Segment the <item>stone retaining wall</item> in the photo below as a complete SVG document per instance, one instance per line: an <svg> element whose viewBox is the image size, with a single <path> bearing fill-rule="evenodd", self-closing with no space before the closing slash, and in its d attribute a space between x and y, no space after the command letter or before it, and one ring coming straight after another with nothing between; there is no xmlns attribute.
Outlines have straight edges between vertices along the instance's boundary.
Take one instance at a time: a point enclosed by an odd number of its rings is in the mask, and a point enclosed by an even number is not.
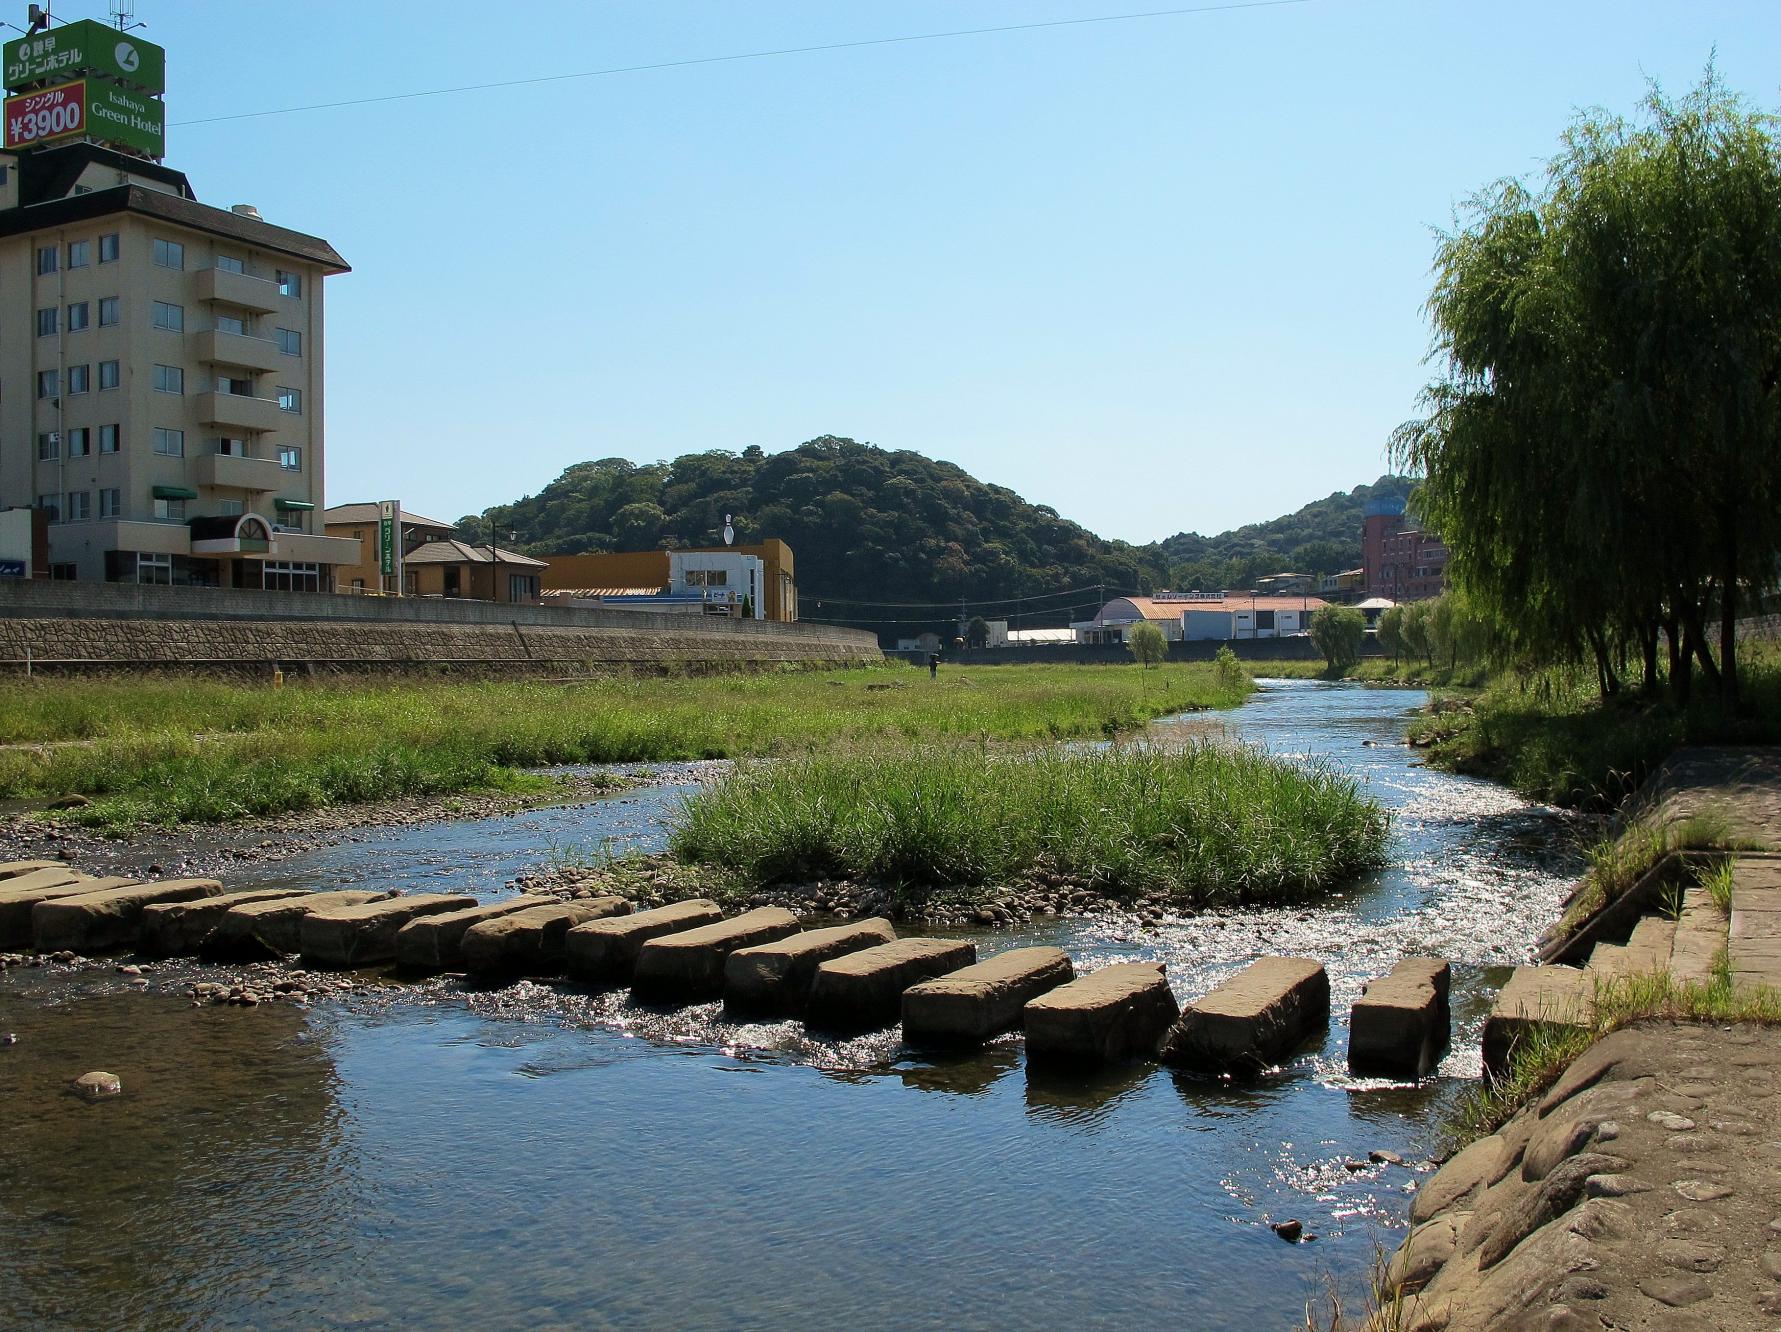
<svg viewBox="0 0 1781 1332"><path fill-rule="evenodd" d="M554 673L623 666L747 667L791 663L859 664L882 660L874 636L856 631L768 624L765 631L737 633L728 629L730 621L658 616L647 619L671 621L662 626L548 627L518 623L499 625L307 620L36 617L0 618L0 670L13 675L27 669L74 670L145 668L315 667L362 670L386 670L443 666Z"/></svg>

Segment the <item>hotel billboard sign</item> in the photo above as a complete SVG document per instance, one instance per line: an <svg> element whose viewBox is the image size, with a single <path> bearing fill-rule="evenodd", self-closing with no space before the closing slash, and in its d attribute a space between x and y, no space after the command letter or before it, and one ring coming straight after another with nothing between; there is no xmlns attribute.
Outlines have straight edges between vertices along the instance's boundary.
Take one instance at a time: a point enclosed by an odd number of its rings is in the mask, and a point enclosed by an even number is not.
<svg viewBox="0 0 1781 1332"><path fill-rule="evenodd" d="M4 45L4 81L9 90L56 79L94 73L143 93L159 96L165 92L165 49L95 20L81 20L16 39Z"/></svg>
<svg viewBox="0 0 1781 1332"><path fill-rule="evenodd" d="M92 77L7 97L4 108L4 148L13 150L75 138L109 143L158 158L164 157L164 106L159 100L129 91L103 78Z"/></svg>

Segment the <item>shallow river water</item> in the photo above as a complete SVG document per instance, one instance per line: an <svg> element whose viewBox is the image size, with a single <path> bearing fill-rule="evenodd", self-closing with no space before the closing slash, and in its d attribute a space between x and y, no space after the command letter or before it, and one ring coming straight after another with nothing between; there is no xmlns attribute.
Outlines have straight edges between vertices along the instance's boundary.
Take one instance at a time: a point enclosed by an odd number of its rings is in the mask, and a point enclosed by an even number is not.
<svg viewBox="0 0 1781 1332"><path fill-rule="evenodd" d="M20 1037L0 1058L0 1326L209 1327L1151 1327L1252 1330L1293 1325L1334 1280L1353 1301L1378 1245L1392 1245L1437 1134L1437 1114L1478 1072L1478 1027L1503 968L1525 959L1577 867L1565 822L1492 785L1424 769L1400 737L1420 692L1272 681L1251 703L1211 724L1282 755L1319 757L1353 771L1395 815L1389 866L1321 907L1215 914L1144 929L1068 920L976 936L980 955L1035 942L1058 943L1083 967L1123 958L1164 958L1177 996L1189 1000L1259 953L1312 954L1330 968L1334 1013L1328 1036L1269 1077L1233 1087L1139 1067L1092 1078L1030 1075L1017 1036L968 1058L938 1061L905 1053L894 1032L849 1042L813 1041L796 1024L727 1025L714 1005L662 1015L565 985L470 993L447 981L377 988L308 1009L189 1007L182 988L200 966L155 970L150 993L131 993L111 970L14 970L0 977L0 1027ZM660 845L660 821L689 786L682 780L582 807L373 833L367 840L241 868L229 886L352 881L494 894L557 845ZM1454 966L1455 1043L1438 1076L1416 1088L1348 1078L1345 1015L1363 980L1409 952L1448 956ZM67 1078L96 1067L121 1075L125 1096L90 1107L63 1092ZM1287 1246L1268 1227L1296 1216L1317 1241ZM1382 1147L1412 1164L1346 1169Z"/></svg>

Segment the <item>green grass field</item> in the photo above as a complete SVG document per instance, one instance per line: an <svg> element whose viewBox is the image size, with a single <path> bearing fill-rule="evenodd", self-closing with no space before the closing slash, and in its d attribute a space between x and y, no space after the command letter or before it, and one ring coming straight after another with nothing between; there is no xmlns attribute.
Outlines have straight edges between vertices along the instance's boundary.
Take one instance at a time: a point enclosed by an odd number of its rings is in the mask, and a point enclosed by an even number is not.
<svg viewBox="0 0 1781 1332"><path fill-rule="evenodd" d="M1004 884L1040 866L1072 876L1116 897L1162 889L1179 905L1200 907L1312 898L1350 879L1383 857L1388 818L1347 776L1243 750L1200 743L1183 748L1131 746L1096 749L1050 746L1020 751L965 745L825 752L769 764L743 765L729 780L694 795L676 824L671 847L682 861L718 865L756 883L838 876L887 883L918 899L933 886Z"/></svg>
<svg viewBox="0 0 1781 1332"><path fill-rule="evenodd" d="M69 815L91 826L121 828L141 823L212 822L398 797L485 790L548 790L548 783L521 770L542 765L795 754L835 744L953 740L1008 742L1109 736L1169 712L1237 706L1253 685L1206 663L1147 670L1136 667L1013 666L943 670L938 681L905 666L838 671L612 678L570 683L303 683L281 689L203 680L89 681L44 678L0 693L0 797L88 796L93 803Z"/></svg>

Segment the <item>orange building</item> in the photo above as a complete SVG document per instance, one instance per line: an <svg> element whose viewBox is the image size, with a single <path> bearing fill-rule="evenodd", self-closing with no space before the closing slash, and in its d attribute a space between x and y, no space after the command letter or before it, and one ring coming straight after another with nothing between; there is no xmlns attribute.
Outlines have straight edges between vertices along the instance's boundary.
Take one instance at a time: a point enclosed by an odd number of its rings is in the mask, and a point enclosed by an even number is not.
<svg viewBox="0 0 1781 1332"><path fill-rule="evenodd" d="M634 592L645 589L668 592L672 581L669 550L635 552L552 554L543 557L547 567L541 576L544 593L593 597ZM771 539L752 545L697 547L671 552L676 555L726 553L751 556L761 561L763 573L761 607L762 618L787 622L798 620L798 601L792 549L782 541Z"/></svg>

